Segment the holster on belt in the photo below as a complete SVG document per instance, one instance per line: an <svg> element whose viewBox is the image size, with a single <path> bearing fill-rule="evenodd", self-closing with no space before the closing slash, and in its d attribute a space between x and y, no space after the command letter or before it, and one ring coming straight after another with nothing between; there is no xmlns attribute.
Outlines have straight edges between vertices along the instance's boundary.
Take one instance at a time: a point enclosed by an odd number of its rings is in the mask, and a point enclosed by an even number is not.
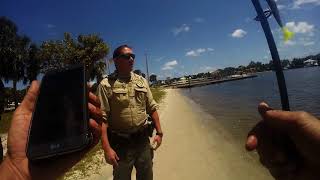
<svg viewBox="0 0 320 180"><path fill-rule="evenodd" d="M148 136L151 137L153 136L153 132L155 128L155 125L153 121L151 116L148 116L147 123L147 128Z"/></svg>

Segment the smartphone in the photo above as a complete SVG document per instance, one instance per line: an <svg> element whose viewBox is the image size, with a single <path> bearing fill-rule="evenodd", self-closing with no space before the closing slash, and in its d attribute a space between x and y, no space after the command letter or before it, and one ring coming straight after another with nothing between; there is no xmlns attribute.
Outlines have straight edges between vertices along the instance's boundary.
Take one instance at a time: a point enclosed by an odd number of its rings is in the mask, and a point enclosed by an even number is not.
<svg viewBox="0 0 320 180"><path fill-rule="evenodd" d="M36 106L32 116L27 145L27 157L31 160L45 159L49 157L56 156L84 149L90 142L93 136L89 133L88 123L89 121L88 114L88 106L87 99L88 99L86 70L84 65L78 65L76 66L68 67L63 69L45 74L41 82L39 95L36 102Z"/></svg>

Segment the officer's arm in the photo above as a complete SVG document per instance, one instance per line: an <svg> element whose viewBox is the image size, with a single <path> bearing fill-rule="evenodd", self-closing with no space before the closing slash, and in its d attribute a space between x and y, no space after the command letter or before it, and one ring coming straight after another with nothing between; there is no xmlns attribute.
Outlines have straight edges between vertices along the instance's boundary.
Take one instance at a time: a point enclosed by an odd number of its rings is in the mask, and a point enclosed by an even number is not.
<svg viewBox="0 0 320 180"><path fill-rule="evenodd" d="M161 128L159 116L157 112L158 111L154 111L151 115L153 122L154 122L157 133L161 133L162 134L163 133Z"/></svg>
<svg viewBox="0 0 320 180"><path fill-rule="evenodd" d="M159 116L157 112L157 110L159 107L159 106L155 101L153 98L153 96L149 86L147 86L147 112L152 118L153 122L154 122L157 133L162 133L162 129L161 128Z"/></svg>
<svg viewBox="0 0 320 180"><path fill-rule="evenodd" d="M108 142L107 130L108 126L107 119L108 116L107 116L110 111L110 105L109 107L108 97L107 86L102 82L101 82L97 89L96 95L98 96L101 103L101 109L103 117L103 121L101 129L101 138L102 146L105 151L109 149L110 147L109 140Z"/></svg>
<svg viewBox="0 0 320 180"><path fill-rule="evenodd" d="M102 127L101 134L102 132L101 137L102 147L104 151L106 151L110 149L111 148L108 138L107 132L108 124L104 122L102 123Z"/></svg>

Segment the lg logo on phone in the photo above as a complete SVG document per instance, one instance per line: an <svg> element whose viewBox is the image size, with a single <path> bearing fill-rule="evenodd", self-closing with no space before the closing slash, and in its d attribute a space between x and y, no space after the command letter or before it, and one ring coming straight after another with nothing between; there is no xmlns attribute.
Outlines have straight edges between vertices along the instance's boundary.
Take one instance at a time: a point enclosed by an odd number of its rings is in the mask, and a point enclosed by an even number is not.
<svg viewBox="0 0 320 180"><path fill-rule="evenodd" d="M60 148L60 144L51 144L50 147L51 151L52 150Z"/></svg>

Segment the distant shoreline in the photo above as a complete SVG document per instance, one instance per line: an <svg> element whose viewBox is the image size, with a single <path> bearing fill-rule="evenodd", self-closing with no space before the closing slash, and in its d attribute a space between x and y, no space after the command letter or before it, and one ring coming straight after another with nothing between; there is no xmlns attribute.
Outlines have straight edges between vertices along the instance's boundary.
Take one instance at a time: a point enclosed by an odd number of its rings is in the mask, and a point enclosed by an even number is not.
<svg viewBox="0 0 320 180"><path fill-rule="evenodd" d="M217 80L202 80L194 82L190 82L190 83L187 82L183 84L175 85L174 85L170 87L177 88L188 88L202 86L213 84L223 83L225 82L241 80L250 78L254 78L258 76L259 75L253 74L249 74L251 75L242 75L226 78L221 79Z"/></svg>

